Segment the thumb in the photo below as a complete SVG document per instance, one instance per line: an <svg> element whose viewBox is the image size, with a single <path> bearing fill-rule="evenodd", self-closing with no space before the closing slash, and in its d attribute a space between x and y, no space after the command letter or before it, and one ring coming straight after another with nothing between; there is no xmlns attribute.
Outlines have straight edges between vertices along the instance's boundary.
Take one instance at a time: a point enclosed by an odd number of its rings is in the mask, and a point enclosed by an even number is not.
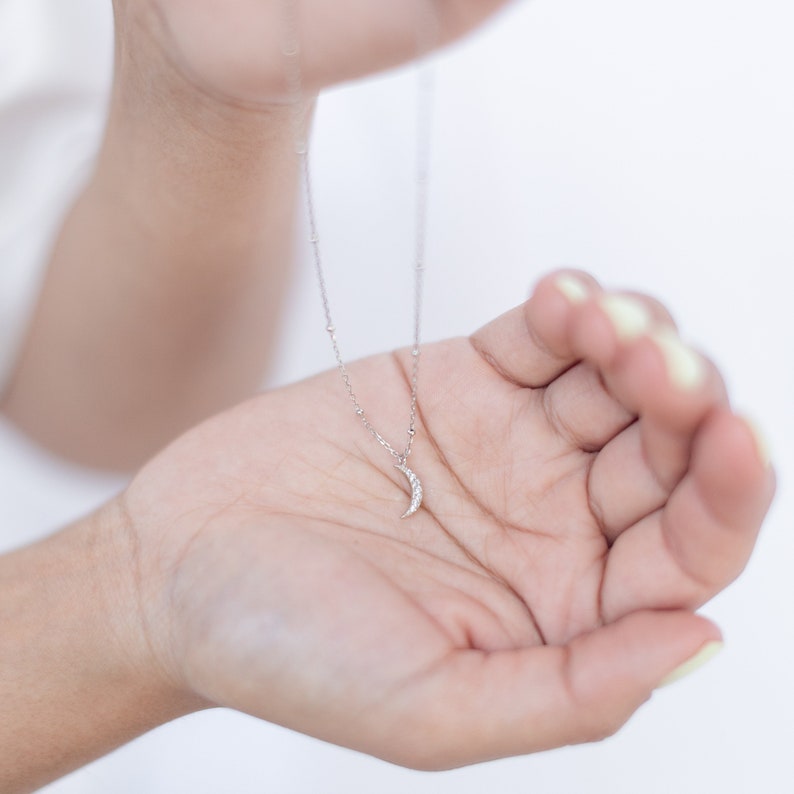
<svg viewBox="0 0 794 794"><path fill-rule="evenodd" d="M498 652L456 651L445 666L419 685L428 689L420 695L426 705L423 716L415 716L411 744L400 743L410 757L390 759L405 765L428 769L448 768L506 756L521 755L571 744L600 740L615 733L651 695L655 689L694 668L721 647L721 633L711 622L685 611L665 612L643 611L581 636L562 647L547 646Z"/></svg>

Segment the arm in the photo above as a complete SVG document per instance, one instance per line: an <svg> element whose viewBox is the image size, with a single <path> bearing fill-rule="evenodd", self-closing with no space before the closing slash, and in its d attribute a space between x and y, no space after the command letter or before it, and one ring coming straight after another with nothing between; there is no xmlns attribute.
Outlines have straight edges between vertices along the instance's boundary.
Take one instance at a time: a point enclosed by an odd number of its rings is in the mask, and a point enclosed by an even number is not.
<svg viewBox="0 0 794 794"><path fill-rule="evenodd" d="M1 794L29 792L77 768L155 726L201 707L201 701L178 692L149 660L150 656L137 616L132 551L120 511L114 506L34 545L0 557L0 779Z"/></svg>
<svg viewBox="0 0 794 794"><path fill-rule="evenodd" d="M105 139L92 179L69 213L55 248L42 295L3 405L10 418L45 446L83 463L125 469L135 465L188 426L256 390L272 349L289 268L296 180L290 111L279 107L259 108L220 102L196 90L161 55L150 39L122 21L118 33L116 78Z"/></svg>
<svg viewBox="0 0 794 794"><path fill-rule="evenodd" d="M93 178L68 215L52 256L48 277L2 407L17 424L44 445L79 462L120 469L132 468L189 425L255 391L272 349L288 273L298 166L293 153L293 117L285 82L283 1L116 0L116 72L106 135ZM431 35L439 45L462 35L505 4L506 0L445 0L436 4L344 2L316 6L300 20L303 86L309 95L331 84L399 64L417 55L418 33Z"/></svg>

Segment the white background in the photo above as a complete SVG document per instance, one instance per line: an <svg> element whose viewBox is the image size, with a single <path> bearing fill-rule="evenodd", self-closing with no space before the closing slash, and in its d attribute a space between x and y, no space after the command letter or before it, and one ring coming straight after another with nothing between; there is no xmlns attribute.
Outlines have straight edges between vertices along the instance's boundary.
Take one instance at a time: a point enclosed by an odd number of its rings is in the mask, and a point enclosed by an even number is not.
<svg viewBox="0 0 794 794"><path fill-rule="evenodd" d="M531 792L535 794L715 792L790 792L794 775L791 744L794 739L793 499L789 481L794 468L792 266L794 262L794 8L788 0L666 0L538 0L518 3L483 32L443 56L439 62L425 323L427 339L466 333L523 299L539 273L562 264L588 268L607 285L641 287L669 303L686 337L721 365L738 406L755 417L769 436L780 476L780 493L746 575L703 610L723 627L728 647L707 669L655 696L617 737L604 743L434 775L401 770L235 714L214 711L163 727L47 790L54 792L251 793ZM348 359L409 342L414 76L407 74L329 93L320 105L314 145L318 211L337 328ZM95 57L95 68L80 72L91 97L99 96L108 71L109 15L103 0L73 0L67 5L51 0L0 0L0 41L10 43L4 58L36 49L45 65L37 79L62 86L64 73ZM0 436L0 545L9 546L57 526L95 503L116 484L47 460L4 427ZM25 290L12 276L14 263L34 254L2 224L29 205L40 213L43 240L48 239L46 194L70 182L90 151L98 104L88 101L72 121L59 117L49 124L51 140L83 140L82 148L37 142L37 158L57 156L63 175L23 185L0 175L0 295L6 303ZM274 385L333 365L308 258L294 284ZM37 38L12 37L7 24L40 13L54 24L46 49ZM12 162L8 136L1 138L0 167Z"/></svg>

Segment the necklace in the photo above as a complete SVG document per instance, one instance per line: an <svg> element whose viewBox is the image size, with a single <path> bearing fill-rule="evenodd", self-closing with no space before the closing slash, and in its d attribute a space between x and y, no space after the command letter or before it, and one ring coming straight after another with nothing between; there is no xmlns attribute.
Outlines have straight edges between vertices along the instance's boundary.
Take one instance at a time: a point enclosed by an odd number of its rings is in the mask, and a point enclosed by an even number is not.
<svg viewBox="0 0 794 794"><path fill-rule="evenodd" d="M295 0L283 0L287 34L282 51L287 65L287 81L291 106L296 109L293 119L295 151L300 159L306 215L316 277L326 323L325 327L346 392L364 428L397 462L394 467L404 475L411 489L410 505L400 518L407 518L419 511L423 498L423 489L419 477L407 465L416 433L416 422L419 366L421 355L421 326L425 264L431 125L432 119L433 75L426 66L419 72L416 117L416 148L415 247L413 261L413 336L408 430L404 449L399 451L377 431L370 421L355 392L341 352L332 316L321 251L310 166L310 154L304 105L303 77L300 62L299 22ZM435 38L435 23L418 34L417 54L422 57L430 50Z"/></svg>

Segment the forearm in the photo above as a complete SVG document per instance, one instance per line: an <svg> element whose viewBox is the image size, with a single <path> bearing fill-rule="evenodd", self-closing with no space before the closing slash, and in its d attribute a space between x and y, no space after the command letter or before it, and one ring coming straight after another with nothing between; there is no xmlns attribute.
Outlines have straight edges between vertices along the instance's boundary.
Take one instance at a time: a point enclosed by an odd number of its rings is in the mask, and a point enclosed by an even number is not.
<svg viewBox="0 0 794 794"><path fill-rule="evenodd" d="M98 757L151 728L200 707L204 704L180 693L152 663L144 632L138 621L132 548L125 538L119 511L109 509L35 545L0 558L0 794L28 792Z"/></svg>
<svg viewBox="0 0 794 794"><path fill-rule="evenodd" d="M55 247L42 294L2 407L31 436L63 455L93 465L130 469L188 426L256 391L271 352L289 269L297 176L292 112L285 107L251 108L221 102L195 88L160 56L151 38L136 33L131 22L119 20L116 78L105 139L92 179L70 212Z"/></svg>

